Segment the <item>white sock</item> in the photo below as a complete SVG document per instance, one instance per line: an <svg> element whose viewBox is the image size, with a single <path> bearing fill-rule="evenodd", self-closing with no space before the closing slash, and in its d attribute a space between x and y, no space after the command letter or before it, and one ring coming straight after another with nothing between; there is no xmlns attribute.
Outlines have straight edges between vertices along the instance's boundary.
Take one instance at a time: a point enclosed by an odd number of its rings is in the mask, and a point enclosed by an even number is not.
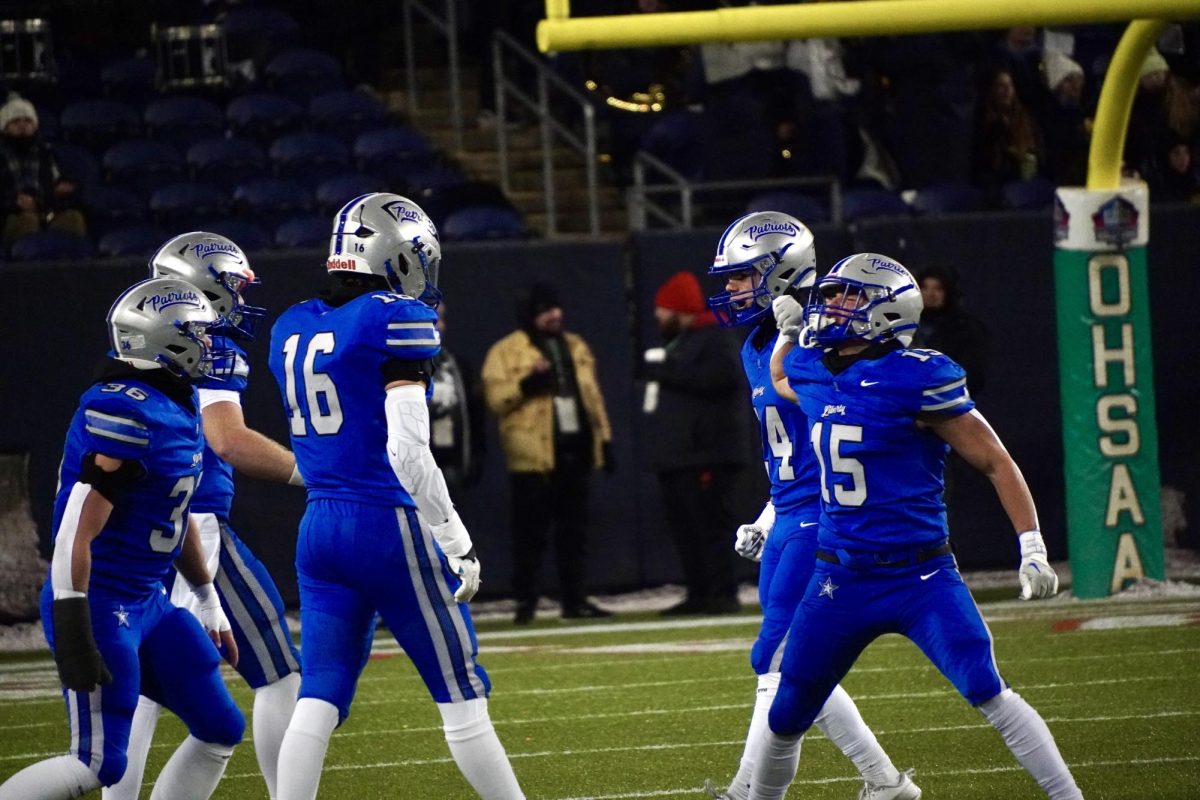
<svg viewBox="0 0 1200 800"><path fill-rule="evenodd" d="M326 701L314 698L301 698L297 703L280 748L278 763L277 800L312 800L316 797L324 761L330 737L338 722L338 711L334 705Z"/></svg>
<svg viewBox="0 0 1200 800"><path fill-rule="evenodd" d="M782 736L773 732L768 728L763 731L763 743L758 761L753 772L749 796L750 800L783 800L796 773L804 734L793 736Z"/></svg>
<svg viewBox="0 0 1200 800"><path fill-rule="evenodd" d="M273 800L277 797L277 770L280 748L296 705L300 682L300 674L291 673L279 680L255 690L252 719L254 749L259 766L267 785L269 797Z"/></svg>
<svg viewBox="0 0 1200 800"><path fill-rule="evenodd" d="M1060 753L1048 726L1036 711L1014 691L1006 689L997 696L979 705L980 710L991 724L999 731L1006 744L1018 761L1035 779L1039 785L1052 800L1082 800L1082 795Z"/></svg>
<svg viewBox="0 0 1200 800"><path fill-rule="evenodd" d="M35 763L13 775L0 785L0 800L72 800L101 787L100 781L90 768L73 755L62 755Z"/></svg>
<svg viewBox="0 0 1200 800"><path fill-rule="evenodd" d="M853 700L839 684L834 689L814 721L815 726L854 763L864 780L873 785L890 785L899 781L899 772L862 718Z"/></svg>
<svg viewBox="0 0 1200 800"><path fill-rule="evenodd" d="M150 800L209 800L224 773L235 746L204 742L190 734L179 746L164 767L154 785Z"/></svg>
<svg viewBox="0 0 1200 800"><path fill-rule="evenodd" d="M482 800L524 800L524 796L488 715L486 699L481 698L457 703L437 703L442 716L445 737L458 768Z"/></svg>
<svg viewBox="0 0 1200 800"><path fill-rule="evenodd" d="M726 790L726 794L733 800L748 800L751 778L761 750L765 744L764 733L767 729L769 712L779 687L780 677L779 672L771 672L758 676L754 707L739 768Z"/></svg>
<svg viewBox="0 0 1200 800"><path fill-rule="evenodd" d="M128 747L126 751L127 767L120 781L112 786L103 788L102 800L138 800L143 779L146 763L161 709L160 705L145 696L139 696L138 703L133 716Z"/></svg>

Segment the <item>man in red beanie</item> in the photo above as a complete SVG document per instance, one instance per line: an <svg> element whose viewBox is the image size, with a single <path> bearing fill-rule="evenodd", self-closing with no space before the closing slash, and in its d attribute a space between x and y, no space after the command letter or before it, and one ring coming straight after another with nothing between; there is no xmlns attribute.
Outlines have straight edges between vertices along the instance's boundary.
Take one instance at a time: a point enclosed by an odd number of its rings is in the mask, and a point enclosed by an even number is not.
<svg viewBox="0 0 1200 800"><path fill-rule="evenodd" d="M663 284L655 295L655 319L665 345L645 352L646 413L652 415L651 467L658 475L667 520L683 566L688 595L683 602L664 611L665 615L730 613L738 611L735 557L729 546L729 531L737 527L731 506L736 474L746 464L748 423L738 345L717 322L707 306L697 278L690 272L680 271Z"/></svg>

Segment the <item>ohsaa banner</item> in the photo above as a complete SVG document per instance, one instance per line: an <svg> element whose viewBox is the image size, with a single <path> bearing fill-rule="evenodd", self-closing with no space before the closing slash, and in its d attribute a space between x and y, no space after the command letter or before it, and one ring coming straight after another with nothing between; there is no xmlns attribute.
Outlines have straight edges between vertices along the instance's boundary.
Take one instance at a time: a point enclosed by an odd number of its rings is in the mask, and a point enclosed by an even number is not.
<svg viewBox="0 0 1200 800"><path fill-rule="evenodd" d="M1055 209L1056 239L1055 274L1069 549L1076 597L1105 597L1140 577L1163 578L1164 560L1160 514L1160 491L1146 256L1148 236L1148 194L1143 183L1129 183L1117 191L1059 189Z"/></svg>

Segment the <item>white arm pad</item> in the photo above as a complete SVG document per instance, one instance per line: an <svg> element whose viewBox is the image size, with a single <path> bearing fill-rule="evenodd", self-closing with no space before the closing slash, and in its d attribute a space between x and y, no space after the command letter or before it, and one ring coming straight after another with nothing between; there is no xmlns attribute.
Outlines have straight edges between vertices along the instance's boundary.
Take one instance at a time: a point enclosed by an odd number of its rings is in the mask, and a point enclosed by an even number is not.
<svg viewBox="0 0 1200 800"><path fill-rule="evenodd" d="M86 596L85 593L75 590L72 575L73 549L84 501L92 490L91 484L77 483L72 488L57 531L51 565L51 581L54 599Z"/></svg>
<svg viewBox="0 0 1200 800"><path fill-rule="evenodd" d="M442 471L437 465L429 448L430 430L428 410L424 388L416 384L407 384L386 390L385 411L388 431L387 450L389 462L398 480L413 499L430 528L432 535L447 556L465 556L472 547L471 539L451 501Z"/></svg>

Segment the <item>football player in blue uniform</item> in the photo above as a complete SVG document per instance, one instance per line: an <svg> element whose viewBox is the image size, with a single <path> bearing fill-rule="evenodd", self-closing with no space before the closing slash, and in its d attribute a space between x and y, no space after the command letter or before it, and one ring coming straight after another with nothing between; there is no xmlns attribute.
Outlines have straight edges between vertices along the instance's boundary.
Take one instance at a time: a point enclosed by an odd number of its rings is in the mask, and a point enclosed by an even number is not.
<svg viewBox="0 0 1200 800"><path fill-rule="evenodd" d="M205 799L213 792L244 729L244 720L220 678L218 644L235 664L238 650L205 565L196 527L188 522L188 506L202 474L203 442L195 383L210 373L214 357L206 331L218 321L213 307L198 289L180 280L163 278L144 281L123 292L107 315L111 352L94 385L84 393L67 433L53 518L54 548L49 579L42 594L42 619L64 688L71 734L70 754L39 762L14 775L0 787L2 800L60 800L118 782L125 770L130 723L140 693L176 712L190 732L155 782L152 798ZM169 604L163 583L173 565L188 579L198 600L197 616Z"/></svg>
<svg viewBox="0 0 1200 800"><path fill-rule="evenodd" d="M780 399L770 379L770 361L779 333L771 308L773 298L787 295L806 299L816 276L814 237L798 219L776 212L757 212L735 220L722 236L709 274L725 278L725 291L708 301L723 325L753 326L742 348L742 359L758 421L765 465L771 482L770 497L756 522L738 528L735 548L740 555L761 563L758 586L764 621L750 655L758 683L750 726L738 772L723 792L706 782L708 793L716 799L747 800L752 772L765 742L768 713L779 687L784 641L814 567L820 504L820 486L816 459L808 442L808 425L803 411L793 401ZM865 783L862 793L877 800L913 800L922 794L907 773L899 773L862 718L850 696L836 685L813 723L857 766Z"/></svg>
<svg viewBox="0 0 1200 800"><path fill-rule="evenodd" d="M271 576L229 524L234 491L233 470L265 480L303 485L290 451L245 425L241 402L248 381L249 367L238 340L251 340L264 314L262 309L244 304L243 290L258 281L243 250L225 236L199 231L176 236L164 243L150 260L150 276L183 279L200 289L213 306L222 324L212 334L213 346L227 352L227 362L216 374L199 383L199 402L204 424L204 479L191 499L191 518L197 524L207 565L239 649L237 670L254 692L252 720L254 751L271 798L276 797L276 771L279 749L296 701L300 682L299 656L285 622L283 601ZM136 800L161 706L142 696L132 726L125 777L117 785L104 789L104 800ZM186 580L176 580L169 595L173 604L195 611L194 596Z"/></svg>
<svg viewBox="0 0 1200 800"><path fill-rule="evenodd" d="M817 457L822 501L814 572L807 585L783 654L780 688L770 711L766 746L752 776L751 799L782 799L795 772L801 738L842 676L872 641L886 632L904 635L917 645L969 703L978 708L1045 793L1056 800L1082 797L1044 720L1000 677L990 633L960 574L950 548L943 495L944 460L950 447L990 479L1016 532L1021 558L1019 573L1023 599L1049 597L1057 592L1058 579L1047 561L1034 503L1021 472L970 398L963 369L940 352L908 349L922 309L921 293L909 271L887 256L864 252L841 260L816 286L807 309L788 296L772 301L782 340L770 363L775 390L785 399L797 399L808 420L808 436ZM794 347L801 337L809 347Z"/></svg>
<svg viewBox="0 0 1200 800"><path fill-rule="evenodd" d="M443 475L430 454L428 399L433 361L440 349L436 309L440 244L433 223L411 199L378 192L353 199L336 214L327 267L332 284L327 294L291 307L274 324L269 365L283 395L293 450L308 487L308 504L299 532L296 562L300 592L304 661L300 697L279 756L279 800L308 800L315 797L330 734L348 714L357 682L372 647L374 616L378 612L423 679L442 716L451 755L471 786L483 799L508 800L524 797L487 713L488 676L476 659L477 643L467 603L479 588L480 566L469 535L451 501Z"/></svg>

